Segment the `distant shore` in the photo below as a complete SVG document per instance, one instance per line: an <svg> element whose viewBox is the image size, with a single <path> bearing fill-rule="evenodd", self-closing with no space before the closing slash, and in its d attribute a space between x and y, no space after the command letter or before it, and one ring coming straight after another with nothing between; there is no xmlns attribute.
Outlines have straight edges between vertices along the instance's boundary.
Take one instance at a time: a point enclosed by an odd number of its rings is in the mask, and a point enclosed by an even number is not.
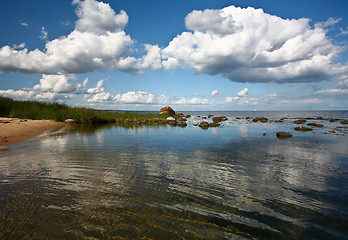
<svg viewBox="0 0 348 240"><path fill-rule="evenodd" d="M64 123L60 122L56 122L51 120L34 120L26 119L10 118L0 117L0 146L4 146L12 144L24 142L30 139L40 135L46 131L64 126Z"/></svg>

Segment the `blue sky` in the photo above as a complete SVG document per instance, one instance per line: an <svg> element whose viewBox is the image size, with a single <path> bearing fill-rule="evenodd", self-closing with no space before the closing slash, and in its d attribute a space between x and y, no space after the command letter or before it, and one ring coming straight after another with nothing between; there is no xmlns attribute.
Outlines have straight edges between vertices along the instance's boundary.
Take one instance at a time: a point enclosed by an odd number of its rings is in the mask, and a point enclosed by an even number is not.
<svg viewBox="0 0 348 240"><path fill-rule="evenodd" d="M38 0L34 1L12 0L0 4L0 95L20 100L34 100L50 102L62 102L74 106L83 106L101 109L156 110L168 104L176 110L323 110L348 109L348 21L346 15L348 11L348 2L343 0L323 1L279 1L247 0L233 1L221 0L161 1L121 0L99 1L95 0L71 1Z"/></svg>

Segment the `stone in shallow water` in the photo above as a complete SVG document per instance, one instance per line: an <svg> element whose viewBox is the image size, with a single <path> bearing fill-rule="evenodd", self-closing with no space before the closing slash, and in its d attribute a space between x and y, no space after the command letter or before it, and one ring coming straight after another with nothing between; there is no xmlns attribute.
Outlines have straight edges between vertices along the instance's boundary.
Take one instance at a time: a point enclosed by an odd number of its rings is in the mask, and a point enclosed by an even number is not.
<svg viewBox="0 0 348 240"><path fill-rule="evenodd" d="M279 139L286 139L292 137L293 135L287 132L277 132L276 135Z"/></svg>
<svg viewBox="0 0 348 240"><path fill-rule="evenodd" d="M305 132L306 131L312 131L313 129L312 128L304 127L295 127L294 130L299 131Z"/></svg>

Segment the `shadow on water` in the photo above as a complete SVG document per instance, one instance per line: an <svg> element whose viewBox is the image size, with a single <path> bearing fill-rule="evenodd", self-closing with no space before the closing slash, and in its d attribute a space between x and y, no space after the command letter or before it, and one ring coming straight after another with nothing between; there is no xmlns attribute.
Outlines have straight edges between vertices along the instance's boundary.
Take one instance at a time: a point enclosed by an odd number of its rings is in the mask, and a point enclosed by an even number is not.
<svg viewBox="0 0 348 240"><path fill-rule="evenodd" d="M225 128L202 130L196 127L174 128L161 125L146 126L78 125L64 133L45 137L38 141L21 144L2 152L0 156L0 239L79 239L92 238L103 239L114 238L139 239L143 238L162 239L307 239L347 238L347 209L348 179L347 174L330 171L330 169L340 167L346 169L348 145L345 137L299 134L292 139L280 140L274 136L275 128L262 129L239 125Z"/></svg>

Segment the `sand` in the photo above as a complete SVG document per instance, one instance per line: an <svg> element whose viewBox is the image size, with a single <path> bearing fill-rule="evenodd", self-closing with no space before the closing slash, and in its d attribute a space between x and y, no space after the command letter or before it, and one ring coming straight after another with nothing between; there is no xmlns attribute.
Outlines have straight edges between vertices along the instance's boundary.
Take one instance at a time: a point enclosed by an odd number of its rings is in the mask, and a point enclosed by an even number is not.
<svg viewBox="0 0 348 240"><path fill-rule="evenodd" d="M65 124L61 122L57 122L49 120L31 120L27 119L9 118L0 117L0 146L3 146L23 142L40 135L49 130L62 127Z"/></svg>

